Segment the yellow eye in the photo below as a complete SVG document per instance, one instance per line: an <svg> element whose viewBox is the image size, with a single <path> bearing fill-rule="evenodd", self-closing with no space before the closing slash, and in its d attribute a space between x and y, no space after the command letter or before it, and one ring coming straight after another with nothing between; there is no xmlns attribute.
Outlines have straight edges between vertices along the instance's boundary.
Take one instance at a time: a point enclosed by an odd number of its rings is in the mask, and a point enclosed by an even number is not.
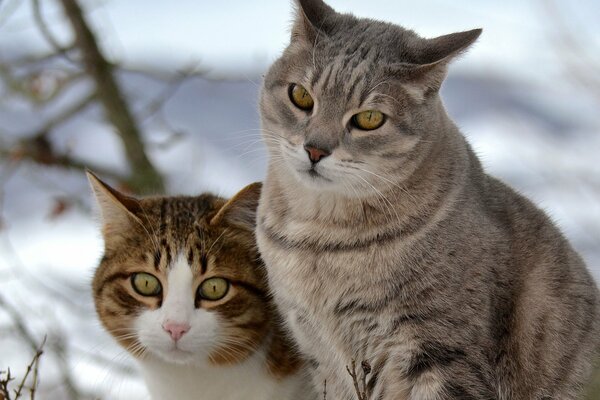
<svg viewBox="0 0 600 400"><path fill-rule="evenodd" d="M131 282L134 289L137 293L143 296L155 296L161 293L162 288L160 283L158 279L153 275L146 273L136 273L131 276Z"/></svg>
<svg viewBox="0 0 600 400"><path fill-rule="evenodd" d="M289 95L290 99L294 105L303 110L307 111L312 109L314 105L314 101L308 92L302 85L296 84L291 84L289 91Z"/></svg>
<svg viewBox="0 0 600 400"><path fill-rule="evenodd" d="M358 128L362 130L374 130L382 126L385 121L385 117L383 113L375 110L367 110L354 115L352 118L354 125Z"/></svg>
<svg viewBox="0 0 600 400"><path fill-rule="evenodd" d="M222 299L228 292L229 288L229 283L226 279L222 278L215 277L213 278L209 278L202 282L198 290L200 297L206 300L215 301Z"/></svg>

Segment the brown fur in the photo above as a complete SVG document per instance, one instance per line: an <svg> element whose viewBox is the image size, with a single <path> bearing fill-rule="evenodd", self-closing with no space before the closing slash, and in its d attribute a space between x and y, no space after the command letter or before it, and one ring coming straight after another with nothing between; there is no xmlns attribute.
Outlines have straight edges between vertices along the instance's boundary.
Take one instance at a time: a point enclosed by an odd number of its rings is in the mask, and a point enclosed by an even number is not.
<svg viewBox="0 0 600 400"><path fill-rule="evenodd" d="M158 277L166 289L166 274L176 253L185 254L193 270L196 286L209 276L226 277L231 283L231 289L224 299L214 302L196 299L196 307L202 307L217 313L229 324L224 336L233 339L210 351L209 359L216 365L229 365L242 362L260 348L264 348L267 355L265 367L274 377L283 378L297 372L301 364L290 343L279 327L279 317L273 307L267 286L264 267L258 255L253 235L254 211L260 190L260 184L251 185L230 201L210 194L193 197L176 196L136 199L122 195L91 175L96 192L102 191L101 196L112 196L115 205L127 212L124 216L104 215L105 253L93 279L93 292L97 312L104 327L127 349L135 356L144 357L146 351L134 337L122 333L131 331L132 320L137 313L146 308L155 309L161 306L162 297L145 297L136 293L129 280L133 272L148 272ZM110 215L111 210L104 205L103 212Z"/></svg>

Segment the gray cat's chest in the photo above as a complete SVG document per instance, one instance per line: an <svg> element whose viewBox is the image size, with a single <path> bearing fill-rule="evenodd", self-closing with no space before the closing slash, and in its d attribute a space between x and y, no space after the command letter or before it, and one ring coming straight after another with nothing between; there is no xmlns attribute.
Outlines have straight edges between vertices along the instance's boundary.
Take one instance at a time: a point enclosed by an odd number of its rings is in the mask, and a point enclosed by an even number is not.
<svg viewBox="0 0 600 400"><path fill-rule="evenodd" d="M374 321L366 319L351 321L344 312L340 312L353 298L358 293L368 293L375 297L382 291L377 282L377 273L369 274L363 277L357 276L356 271L368 269L373 261L372 255L367 252L318 253L306 250L286 248L278 245L262 234L259 228L257 237L262 256L267 266L270 287L274 292L277 304L285 316L291 328L304 351L320 354L324 350L328 352L335 348L337 352L346 352L350 341L356 341L357 345L362 348L367 337L366 329L361 331L361 325L367 326ZM343 334L349 322L352 322L354 335L350 338ZM349 359L353 356L346 354Z"/></svg>

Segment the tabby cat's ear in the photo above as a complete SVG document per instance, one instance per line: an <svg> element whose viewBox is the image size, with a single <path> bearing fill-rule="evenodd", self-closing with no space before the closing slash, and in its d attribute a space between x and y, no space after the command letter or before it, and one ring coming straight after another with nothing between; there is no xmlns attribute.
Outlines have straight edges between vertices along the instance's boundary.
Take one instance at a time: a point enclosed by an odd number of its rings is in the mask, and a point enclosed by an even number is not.
<svg viewBox="0 0 600 400"><path fill-rule="evenodd" d="M131 228L135 224L142 223L137 215L142 210L138 200L132 197L127 196L119 192L101 180L90 171L86 171L86 175L94 193L101 214L103 229L103 235L106 240L110 239Z"/></svg>
<svg viewBox="0 0 600 400"><path fill-rule="evenodd" d="M310 45L314 45L318 35L327 35L328 31L333 28L335 22L335 18L337 14L335 10L321 0L296 0L296 15L292 30L292 42L303 41Z"/></svg>
<svg viewBox="0 0 600 400"><path fill-rule="evenodd" d="M423 39L419 46L419 51L421 60L420 64L399 63L396 67L395 75L405 82L412 93L419 97L424 97L426 93L438 91L446 75L449 63L456 57L467 50L477 39L482 33L482 29L475 29L469 31L454 33L430 39Z"/></svg>
<svg viewBox="0 0 600 400"><path fill-rule="evenodd" d="M210 221L210 225L216 225L224 222L249 231L254 231L256 224L256 214L261 192L262 183L257 182L249 185L244 188L229 200Z"/></svg>

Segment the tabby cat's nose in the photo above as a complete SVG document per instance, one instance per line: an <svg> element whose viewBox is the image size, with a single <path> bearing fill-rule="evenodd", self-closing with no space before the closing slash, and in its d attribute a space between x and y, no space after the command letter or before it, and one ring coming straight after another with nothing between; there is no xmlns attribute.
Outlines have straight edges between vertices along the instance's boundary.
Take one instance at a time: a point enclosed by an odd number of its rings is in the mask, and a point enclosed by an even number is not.
<svg viewBox="0 0 600 400"><path fill-rule="evenodd" d="M175 341L179 340L182 336L190 330L191 326L187 323L177 323L169 321L162 325L163 329L170 334L171 338Z"/></svg>
<svg viewBox="0 0 600 400"><path fill-rule="evenodd" d="M316 164L322 159L330 155L331 153L330 151L314 147L309 145L305 145L304 148L308 154L311 163Z"/></svg>

